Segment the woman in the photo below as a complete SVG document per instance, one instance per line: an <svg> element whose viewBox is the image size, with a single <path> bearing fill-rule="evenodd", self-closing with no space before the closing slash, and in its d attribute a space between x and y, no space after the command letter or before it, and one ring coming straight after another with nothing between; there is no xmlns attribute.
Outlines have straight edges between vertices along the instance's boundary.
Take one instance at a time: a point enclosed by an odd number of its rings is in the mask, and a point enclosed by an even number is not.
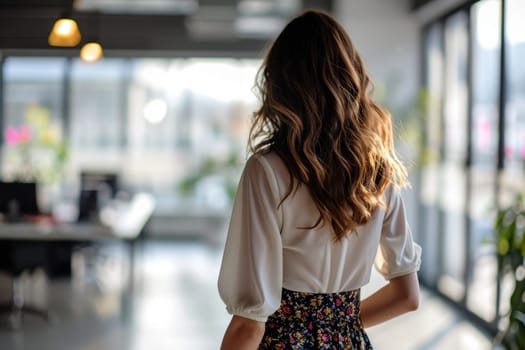
<svg viewBox="0 0 525 350"><path fill-rule="evenodd" d="M413 242L399 189L407 184L405 168L398 159L393 148L391 116L370 98L371 84L362 61L344 30L333 18L321 12L307 11L287 25L271 47L260 70L258 83L263 105L255 114L249 142L253 154L247 162L238 187L219 278L219 293L233 317L223 339L222 349L373 349L364 329L418 308L419 288L416 274L420 261L420 247ZM372 265L390 282L360 303L359 289L369 282Z"/></svg>

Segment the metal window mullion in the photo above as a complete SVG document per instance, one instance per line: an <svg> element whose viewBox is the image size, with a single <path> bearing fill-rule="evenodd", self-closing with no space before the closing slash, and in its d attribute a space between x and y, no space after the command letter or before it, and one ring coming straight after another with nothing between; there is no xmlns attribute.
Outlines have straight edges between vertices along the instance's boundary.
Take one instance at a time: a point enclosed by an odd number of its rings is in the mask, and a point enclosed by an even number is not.
<svg viewBox="0 0 525 350"><path fill-rule="evenodd" d="M61 101L62 107L61 116L65 138L68 143L70 139L71 133L71 78L72 58L68 57L65 62L63 75L62 86L62 97Z"/></svg>
<svg viewBox="0 0 525 350"><path fill-rule="evenodd" d="M499 85L498 110L498 139L497 162L496 176L495 197L497 206L499 209L501 204L499 200L501 189L501 175L504 168L505 158L504 146L505 138L505 114L507 82L506 79L506 45L505 41L506 35L506 14L505 10L506 6L506 0L501 0L501 7L500 14L501 18L500 39ZM501 287L501 281L499 259L498 259L496 302L496 314L494 324L497 327L500 317Z"/></svg>
<svg viewBox="0 0 525 350"><path fill-rule="evenodd" d="M120 136L119 134L120 141L118 146L121 152L126 152L129 145L128 131L129 115L129 105L128 101L129 91L131 85L133 70L133 62L131 58L127 58L123 60L122 69L122 75L121 79L119 99L120 107L120 124L119 128Z"/></svg>
<svg viewBox="0 0 525 350"><path fill-rule="evenodd" d="M466 134L467 146L465 162L465 167L466 175L464 219L465 239L465 246L464 269L463 281L465 289L462 301L466 306L470 282L472 278L472 272L473 268L472 263L473 258L472 249L471 217L470 219L473 172L472 165L473 139L472 135L473 117L473 55L473 44L472 21L470 7L465 11L467 16L467 21L466 25L467 31L467 83L467 121Z"/></svg>
<svg viewBox="0 0 525 350"><path fill-rule="evenodd" d="M429 241L425 223L428 221L428 211L422 200L421 192L422 188L423 168L423 164L418 164L416 177L418 182L415 185L415 189L417 196L417 211L415 214L417 227L419 234L420 243L423 247L427 247ZM428 40L430 26L427 26L420 32L419 45L420 69L419 84L422 89L428 90L429 84L427 73L429 68L428 59L428 51L426 43ZM425 122L421 124L422 128L422 141L420 147L426 148L428 144L428 137L427 124L428 122L425 117ZM433 285L434 283L430 279L431 276L426 276L424 273L420 273L419 278L426 282L426 284ZM423 271L429 271L426 267L427 262L423 259L422 263L425 267ZM420 152L425 151L422 148ZM425 109L429 109L426 105ZM429 111L425 111L426 114ZM422 159L418 159L419 162Z"/></svg>
<svg viewBox="0 0 525 350"><path fill-rule="evenodd" d="M445 19L440 21L440 47L443 59L443 69L442 73L444 78L442 84L440 94L441 97L440 102L439 124L441 139L438 152L438 165L437 188L441 188L442 183L441 176L443 171L444 151L443 137L445 130L445 95L447 78L447 71L445 45L445 27ZM445 248L444 225L444 219L445 217L444 210L441 205L441 199L438 194L437 203L437 224L438 244L436 282L444 275Z"/></svg>

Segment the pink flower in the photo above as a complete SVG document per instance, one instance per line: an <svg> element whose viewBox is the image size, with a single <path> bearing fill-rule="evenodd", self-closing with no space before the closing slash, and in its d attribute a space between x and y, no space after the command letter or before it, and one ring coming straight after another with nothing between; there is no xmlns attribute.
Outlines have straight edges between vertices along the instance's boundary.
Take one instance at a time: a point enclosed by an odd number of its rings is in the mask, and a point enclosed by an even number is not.
<svg viewBox="0 0 525 350"><path fill-rule="evenodd" d="M8 145L13 146L14 146L20 143L24 143L30 141L31 137L31 131L29 127L25 125L21 125L18 129L14 127L8 127L5 133L5 138Z"/></svg>
<svg viewBox="0 0 525 350"><path fill-rule="evenodd" d="M5 138L8 145L12 146L16 145L19 141L19 134L16 128L10 127L9 126L6 130L5 134Z"/></svg>
<svg viewBox="0 0 525 350"><path fill-rule="evenodd" d="M22 125L19 129L19 141L22 142L27 142L30 140L31 136L31 132L30 128L26 125Z"/></svg>
<svg viewBox="0 0 525 350"><path fill-rule="evenodd" d="M525 144L521 149L520 153L522 158L525 160Z"/></svg>

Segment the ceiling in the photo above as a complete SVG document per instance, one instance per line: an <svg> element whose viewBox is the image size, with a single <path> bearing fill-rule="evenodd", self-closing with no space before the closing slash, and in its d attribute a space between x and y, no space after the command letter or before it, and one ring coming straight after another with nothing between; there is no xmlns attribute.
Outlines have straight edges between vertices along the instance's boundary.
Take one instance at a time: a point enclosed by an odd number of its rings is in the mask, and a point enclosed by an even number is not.
<svg viewBox="0 0 525 350"><path fill-rule="evenodd" d="M0 50L9 54L33 52L55 54L77 54L78 48L65 50L48 47L47 37L54 21L62 15L69 14L77 20L83 37L83 43L87 40L96 40L101 42L105 49L106 55L191 56L212 56L259 57L267 42L279 32L290 18L306 8L320 8L330 12L333 7L333 0L76 0L2 0L0 4Z"/></svg>

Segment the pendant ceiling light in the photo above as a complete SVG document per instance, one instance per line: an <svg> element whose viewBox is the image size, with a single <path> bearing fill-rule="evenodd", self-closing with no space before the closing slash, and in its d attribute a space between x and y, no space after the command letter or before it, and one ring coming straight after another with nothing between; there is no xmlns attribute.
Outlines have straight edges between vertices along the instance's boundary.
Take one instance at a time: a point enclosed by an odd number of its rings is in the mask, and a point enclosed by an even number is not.
<svg viewBox="0 0 525 350"><path fill-rule="evenodd" d="M103 56L103 50L101 45L97 42L87 42L82 48L80 52L80 56L83 61L88 62L94 62L100 60Z"/></svg>
<svg viewBox="0 0 525 350"><path fill-rule="evenodd" d="M103 57L103 49L100 43L99 36L101 23L100 22L100 14L96 12L90 17L90 19L88 22L88 33L86 39L86 43L82 47L80 52L80 56L83 61L88 62L95 62L99 60Z"/></svg>
<svg viewBox="0 0 525 350"><path fill-rule="evenodd" d="M54 24L52 29L49 35L48 40L49 45L53 46L64 47L72 47L76 46L80 43L81 39L81 35L77 24L75 20L71 18L63 17L57 20Z"/></svg>

